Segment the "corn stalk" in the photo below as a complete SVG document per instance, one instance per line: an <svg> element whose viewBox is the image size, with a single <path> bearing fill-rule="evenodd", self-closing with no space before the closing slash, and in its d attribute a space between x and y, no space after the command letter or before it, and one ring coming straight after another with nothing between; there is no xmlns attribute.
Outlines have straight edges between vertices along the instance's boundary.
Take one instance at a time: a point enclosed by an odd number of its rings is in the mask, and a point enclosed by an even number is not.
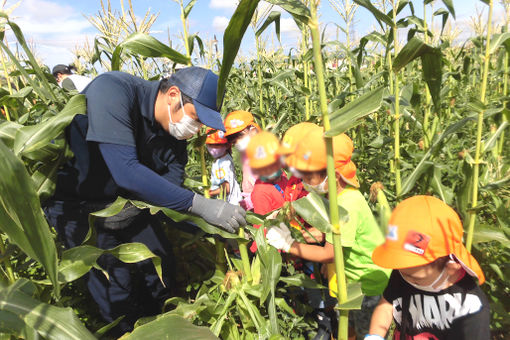
<svg viewBox="0 0 510 340"><path fill-rule="evenodd" d="M346 277L345 277L343 253L341 239L341 229L338 210L336 176L334 164L333 142L331 137L326 137L327 169L329 192L330 224L332 224L335 267L337 278L337 288L339 305L347 300ZM317 8L319 1L315 0L311 2L311 18L309 23L312 39L315 70L319 94L320 106L323 120L324 130L327 131L330 129L330 124L324 75L323 63L319 30L319 25L317 17ZM338 330L338 338L342 340L347 340L348 336L348 310L340 310L340 316Z"/></svg>
<svg viewBox="0 0 510 340"><path fill-rule="evenodd" d="M393 126L394 134L394 155L393 164L395 175L395 187L397 198L402 191L401 186L400 163L400 104L399 91L400 93L398 74L396 71L393 78L391 52L388 55L389 69L391 89L394 95L394 122ZM398 34L396 12L399 4L399 0L392 0L393 37L394 51L395 57L398 53Z"/></svg>
<svg viewBox="0 0 510 340"><path fill-rule="evenodd" d="M472 246L475 220L476 222L476 209L478 201L478 190L479 170L479 166L481 162L481 146L482 142L483 120L485 110L481 110L478 115L477 132L476 147L474 163L471 208L468 212L469 219L466 243L466 248L470 251ZM480 100L485 106L486 102L486 92L490 58L490 45L492 25L493 5L493 0L489 0L489 9L487 27L487 34L485 50L484 63L480 96Z"/></svg>

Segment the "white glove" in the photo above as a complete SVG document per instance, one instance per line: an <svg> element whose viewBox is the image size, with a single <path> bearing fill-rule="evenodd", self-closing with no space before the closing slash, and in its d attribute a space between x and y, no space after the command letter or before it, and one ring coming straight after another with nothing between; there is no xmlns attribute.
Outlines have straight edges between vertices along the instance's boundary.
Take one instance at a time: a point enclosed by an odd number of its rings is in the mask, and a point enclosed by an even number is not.
<svg viewBox="0 0 510 340"><path fill-rule="evenodd" d="M274 247L278 249L283 251L288 252L291 246L294 242L293 238L290 231L284 223L280 223L280 226L274 226L267 232L266 237L268 243Z"/></svg>

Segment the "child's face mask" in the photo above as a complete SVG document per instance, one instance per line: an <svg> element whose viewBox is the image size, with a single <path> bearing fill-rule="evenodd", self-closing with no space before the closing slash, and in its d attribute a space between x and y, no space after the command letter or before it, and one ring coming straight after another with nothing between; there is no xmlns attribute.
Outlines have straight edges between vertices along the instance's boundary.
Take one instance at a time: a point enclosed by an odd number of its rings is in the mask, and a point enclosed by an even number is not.
<svg viewBox="0 0 510 340"><path fill-rule="evenodd" d="M445 266L437 278L431 284L427 285L421 285L411 282L405 278L406 277L399 272L402 278L409 284L419 290L425 291L427 292L436 293L444 289L446 284L448 280L449 275L446 273L447 267ZM434 287L438 282L442 282L436 287Z"/></svg>
<svg viewBox="0 0 510 340"><path fill-rule="evenodd" d="M217 146L213 147L209 145L206 145L208 151L213 158L219 158L226 154L227 148L227 146L226 145L222 146Z"/></svg>
<svg viewBox="0 0 510 340"><path fill-rule="evenodd" d="M310 185L303 181L303 188L309 192L314 192L320 195L322 195L328 193L328 189L327 182L328 176L326 176L322 182L316 185Z"/></svg>
<svg viewBox="0 0 510 340"><path fill-rule="evenodd" d="M264 182L273 182L278 179L279 179L282 174L282 170L280 169L267 176L259 176L259 179Z"/></svg>

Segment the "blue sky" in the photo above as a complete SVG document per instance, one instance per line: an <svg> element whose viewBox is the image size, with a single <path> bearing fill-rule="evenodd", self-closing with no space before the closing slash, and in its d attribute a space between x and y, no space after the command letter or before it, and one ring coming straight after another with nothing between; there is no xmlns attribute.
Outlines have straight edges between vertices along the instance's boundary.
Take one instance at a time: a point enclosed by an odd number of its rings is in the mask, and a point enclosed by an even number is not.
<svg viewBox="0 0 510 340"><path fill-rule="evenodd" d="M69 1L61 0L21 0L19 6L12 10L11 19L20 26L28 41L35 45L38 57L51 67L58 63L68 64L72 61L72 49L78 45L82 45L87 38L91 44L97 32L85 17L97 14L100 9L100 0ZM205 40L212 39L215 34L221 42L224 30L235 8L236 0L198 0L190 15L190 33L197 33ZM178 38L181 28L178 4L171 0L132 0L135 13L140 18L150 7L151 13L160 14L152 27L153 35L167 44L167 31L169 31L175 48L183 50ZM468 37L470 33L470 18L478 15L477 9L487 11L487 6L478 0L452 0L458 17L454 25L459 29L461 37ZM287 48L295 45L299 36L296 27L289 15L282 13L282 45ZM359 38L376 27L371 14L363 9L358 9L355 19L355 38ZM341 18L330 6L328 0L322 0L320 10L321 22L342 24ZM243 42L241 53L248 55L253 49L253 34L248 27L248 33ZM495 20L503 20L503 10L498 1L496 1ZM422 17L422 0L413 0L417 16ZM120 9L121 0L110 0L113 8ZM3 9L7 9L19 2L8 0ZM434 9L444 6L440 0L435 0ZM267 44L277 44L276 39L268 38ZM128 7L128 0L124 0L124 5ZM441 19L436 19L437 24Z"/></svg>

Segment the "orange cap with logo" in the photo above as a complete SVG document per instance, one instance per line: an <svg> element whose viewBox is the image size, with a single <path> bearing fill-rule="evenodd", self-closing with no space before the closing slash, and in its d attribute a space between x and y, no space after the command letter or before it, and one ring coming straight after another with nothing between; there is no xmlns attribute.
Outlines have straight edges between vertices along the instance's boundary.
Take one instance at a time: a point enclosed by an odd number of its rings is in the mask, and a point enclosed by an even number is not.
<svg viewBox="0 0 510 340"><path fill-rule="evenodd" d="M278 138L273 134L266 131L262 131L256 135L251 138L248 144L246 151L246 155L248 159L248 163L250 167L256 169L265 167L274 163L279 160L280 154L277 152L280 146Z"/></svg>
<svg viewBox="0 0 510 340"><path fill-rule="evenodd" d="M288 166L296 169L299 171L319 171L327 168L326 145L323 135L323 129L312 129L303 137L296 147L295 151L289 156L285 160ZM352 140L345 134L340 135L333 137L333 150L334 154L335 168L345 182L355 187L359 187L359 183L356 176L356 167L351 159L353 148Z"/></svg>
<svg viewBox="0 0 510 340"><path fill-rule="evenodd" d="M213 133L209 133L215 129L209 128L206 131L207 137L205 143L208 144L224 144L228 143L228 141L224 136L224 132L219 130Z"/></svg>
<svg viewBox="0 0 510 340"><path fill-rule="evenodd" d="M226 131L225 136L232 135L243 130L250 125L255 126L260 132L260 127L255 123L253 115L249 112L241 110L237 110L229 113L226 117L224 123Z"/></svg>
<svg viewBox="0 0 510 340"><path fill-rule="evenodd" d="M298 124L297 124L288 129L283 137L281 142L281 146L279 151L281 155L288 155L294 152L299 142L303 137L307 133L312 129L316 128L321 130L321 127L313 123L307 122L303 122Z"/></svg>
<svg viewBox="0 0 510 340"><path fill-rule="evenodd" d="M375 248L372 257L374 263L383 268L399 269L415 267L429 264L442 257L450 256L460 263L469 275L477 277L480 285L484 282L485 278L481 268L476 260L467 250L462 242L463 232L463 227L459 217L454 210L441 200L432 196L414 196L403 201L397 205L392 214L390 219L385 243Z"/></svg>

